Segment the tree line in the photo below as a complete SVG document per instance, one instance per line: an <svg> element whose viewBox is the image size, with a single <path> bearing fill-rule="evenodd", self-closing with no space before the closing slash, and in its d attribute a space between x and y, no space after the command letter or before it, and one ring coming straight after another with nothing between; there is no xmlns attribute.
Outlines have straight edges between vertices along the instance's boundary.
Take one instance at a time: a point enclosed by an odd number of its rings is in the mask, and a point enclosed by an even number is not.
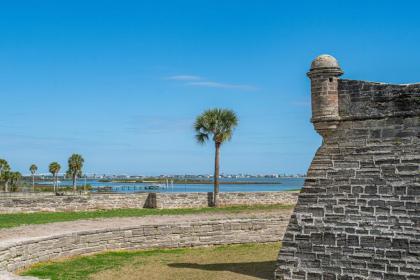
<svg viewBox="0 0 420 280"><path fill-rule="evenodd" d="M22 177L21 172L13 172L10 167L9 163L4 159L0 159L0 180L3 184L5 192L12 191L16 190L19 182ZM66 176L72 179L72 183L73 191L77 191L77 178L80 178L82 175L82 171L84 163L84 158L79 154L74 154L69 157L68 162L68 169L66 172ZM61 165L57 162L53 162L49 164L48 170L52 174L53 178L53 184L54 192L58 191L57 190L58 182L58 175L61 169ZM35 176L38 170L38 166L35 164L31 164L29 168L32 178L32 191L35 191Z"/></svg>

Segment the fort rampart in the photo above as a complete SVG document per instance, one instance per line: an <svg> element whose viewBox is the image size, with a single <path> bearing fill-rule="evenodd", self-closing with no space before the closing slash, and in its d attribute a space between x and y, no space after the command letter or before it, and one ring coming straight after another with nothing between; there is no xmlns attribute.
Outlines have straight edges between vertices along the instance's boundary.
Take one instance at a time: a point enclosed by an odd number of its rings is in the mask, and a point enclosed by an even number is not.
<svg viewBox="0 0 420 280"><path fill-rule="evenodd" d="M308 75L311 80L313 123L316 130L323 138L323 143L316 153L309 169L307 178L290 221L279 256L276 279L314 279L318 280L357 279L385 279L408 280L420 279L420 84L395 85L353 80L339 79L343 72L334 57L323 55L314 60Z"/></svg>

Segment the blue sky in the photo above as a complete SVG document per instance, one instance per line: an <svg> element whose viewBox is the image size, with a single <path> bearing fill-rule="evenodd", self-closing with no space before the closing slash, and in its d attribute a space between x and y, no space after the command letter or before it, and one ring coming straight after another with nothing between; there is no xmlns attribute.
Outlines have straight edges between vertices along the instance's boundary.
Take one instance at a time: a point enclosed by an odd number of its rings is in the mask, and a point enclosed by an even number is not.
<svg viewBox="0 0 420 280"><path fill-rule="evenodd" d="M81 153L86 159L86 172L139 174L190 173L213 173L213 145L201 146L194 142L192 126L195 116L207 108L224 107L235 110L241 121L231 142L222 147L222 171L229 173L290 173L305 172L321 140L310 124L310 100L309 81L305 75L313 58L320 54L329 53L338 58L347 78L401 83L420 82L420 29L419 4L413 1L280 1L110 1L1 1L0 9L0 158L6 158L13 168L25 173L31 163L36 163L43 173L51 161L58 161L64 166L70 153Z"/></svg>

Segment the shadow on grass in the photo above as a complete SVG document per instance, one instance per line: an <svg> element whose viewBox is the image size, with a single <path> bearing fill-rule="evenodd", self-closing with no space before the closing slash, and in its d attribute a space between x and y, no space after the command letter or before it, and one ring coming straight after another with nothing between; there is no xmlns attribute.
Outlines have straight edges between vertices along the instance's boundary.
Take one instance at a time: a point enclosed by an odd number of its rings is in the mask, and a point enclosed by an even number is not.
<svg viewBox="0 0 420 280"><path fill-rule="evenodd" d="M222 263L208 264L186 263L176 263L168 264L168 266L176 268L186 268L203 270L212 271L228 271L253 277L263 279L272 279L275 267L276 261L265 261L263 262L256 262L234 263Z"/></svg>

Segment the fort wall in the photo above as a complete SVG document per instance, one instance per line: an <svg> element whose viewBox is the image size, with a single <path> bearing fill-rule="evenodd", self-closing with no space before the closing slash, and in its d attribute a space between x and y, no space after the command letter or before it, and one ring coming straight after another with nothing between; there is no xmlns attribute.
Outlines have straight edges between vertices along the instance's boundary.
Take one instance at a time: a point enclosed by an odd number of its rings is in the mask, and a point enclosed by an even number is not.
<svg viewBox="0 0 420 280"><path fill-rule="evenodd" d="M278 265L275 273L276 279L317 279L321 280L356 279L388 279L409 280L420 279L420 84L397 85L342 79L338 77L344 73L332 56L323 55L315 60L308 75L311 79L313 123L315 128L323 138L323 143L316 153L309 169L307 178L290 221L279 256Z"/></svg>

